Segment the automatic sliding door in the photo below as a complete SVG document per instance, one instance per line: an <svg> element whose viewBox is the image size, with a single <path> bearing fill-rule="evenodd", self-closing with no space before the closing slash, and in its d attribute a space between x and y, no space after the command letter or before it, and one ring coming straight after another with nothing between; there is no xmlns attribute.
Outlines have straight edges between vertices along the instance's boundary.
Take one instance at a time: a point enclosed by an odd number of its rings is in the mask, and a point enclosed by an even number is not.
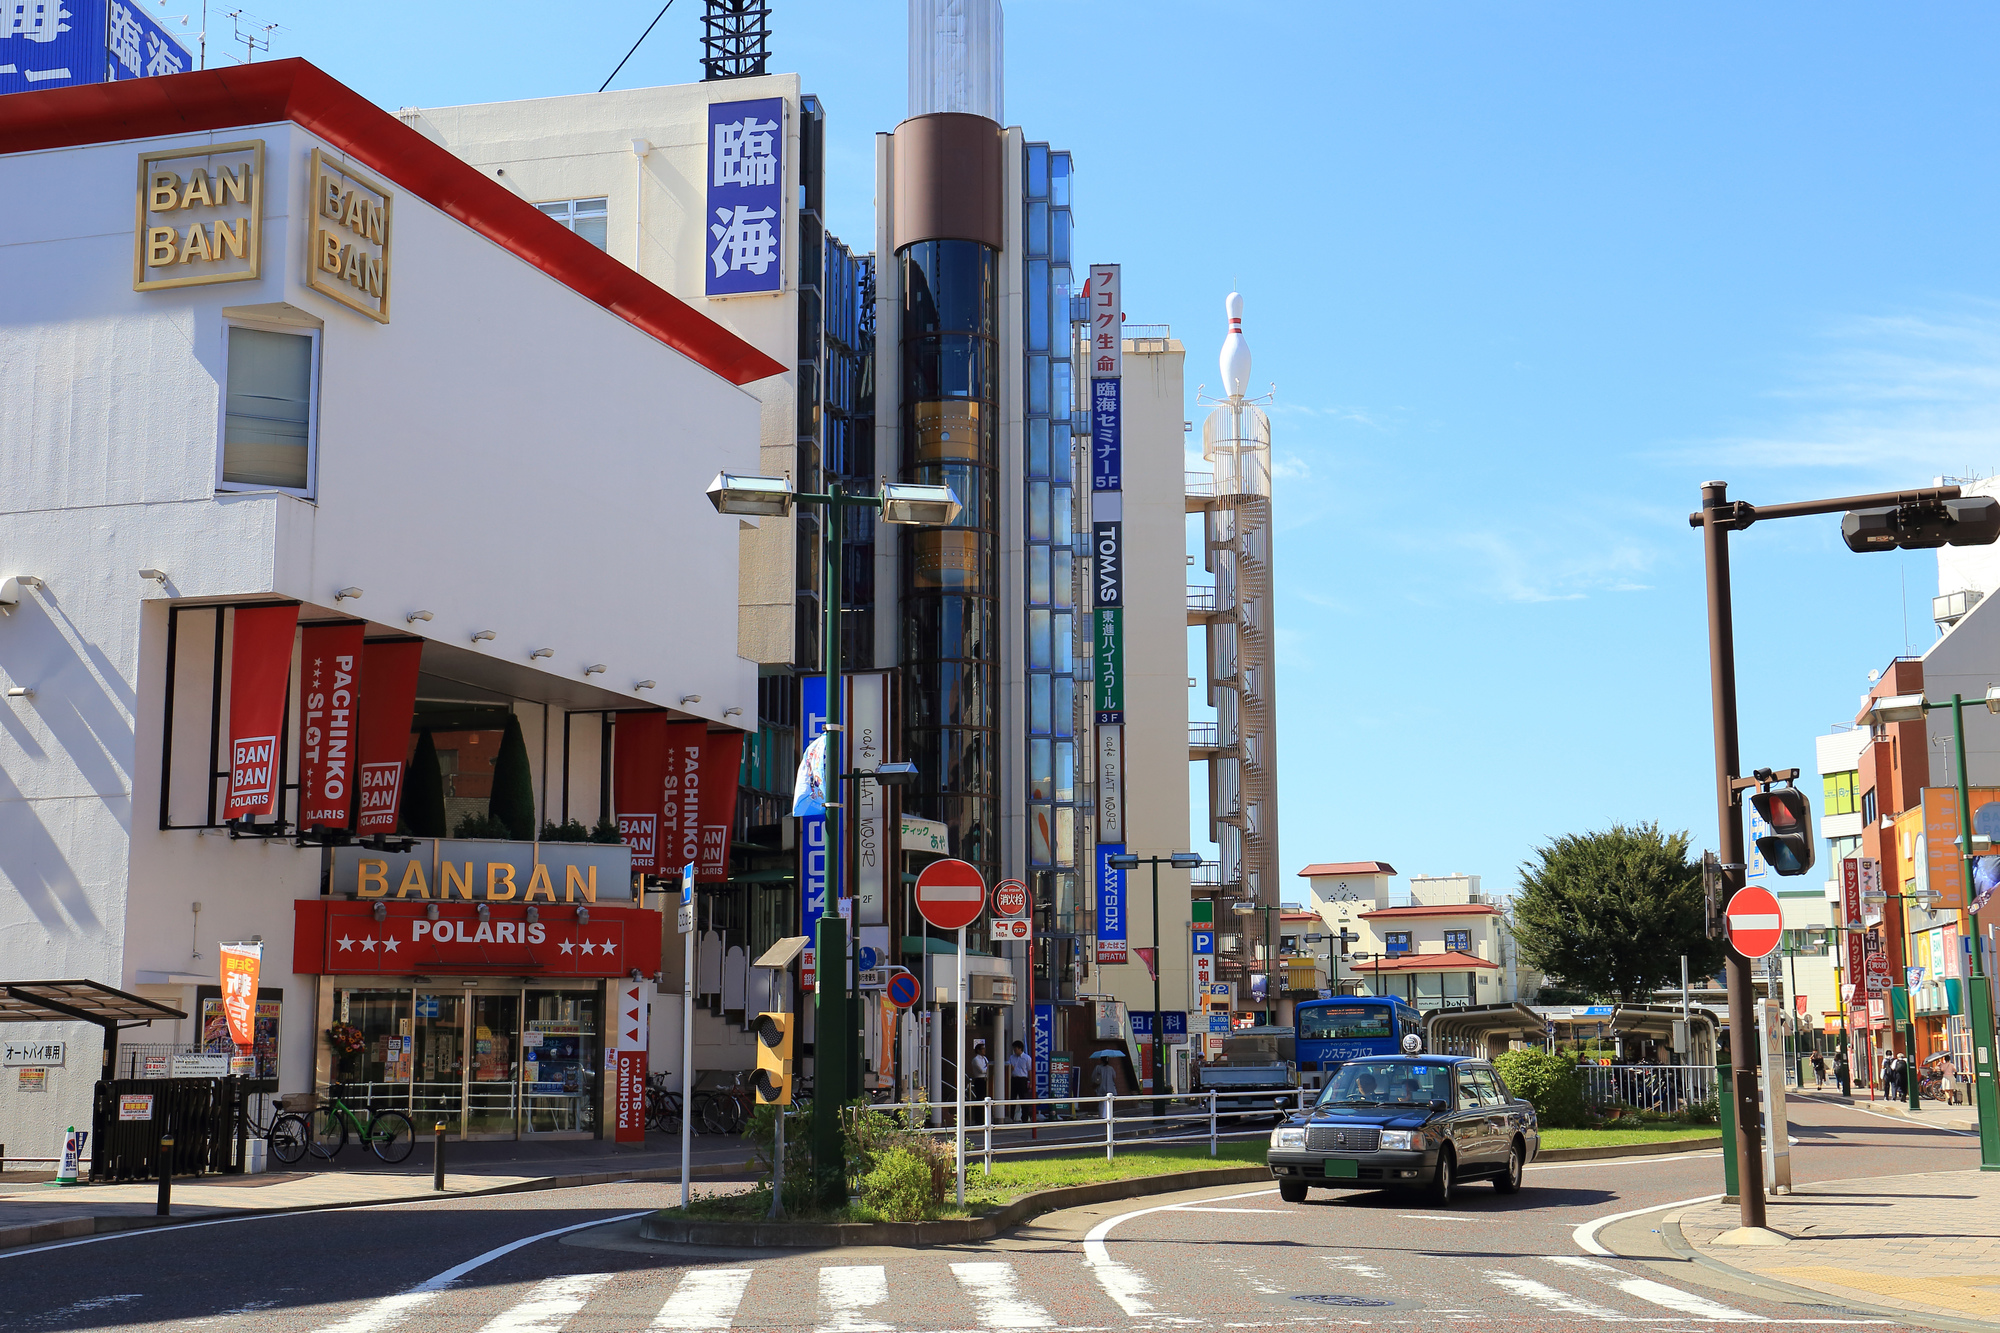
<svg viewBox="0 0 2000 1333"><path fill-rule="evenodd" d="M512 1137L517 1133L516 1099L518 1086L521 997L519 992L475 993L469 996L471 1049L466 1090L466 1136Z"/></svg>

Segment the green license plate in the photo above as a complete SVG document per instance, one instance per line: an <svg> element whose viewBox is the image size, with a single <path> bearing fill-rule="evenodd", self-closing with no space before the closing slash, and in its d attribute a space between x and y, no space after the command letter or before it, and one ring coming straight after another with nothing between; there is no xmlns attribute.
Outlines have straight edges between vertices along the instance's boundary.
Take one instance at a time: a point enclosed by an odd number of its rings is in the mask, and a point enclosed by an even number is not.
<svg viewBox="0 0 2000 1333"><path fill-rule="evenodd" d="M1358 1177L1358 1163L1352 1160L1342 1159L1323 1159L1323 1173L1326 1178L1334 1178L1351 1179Z"/></svg>

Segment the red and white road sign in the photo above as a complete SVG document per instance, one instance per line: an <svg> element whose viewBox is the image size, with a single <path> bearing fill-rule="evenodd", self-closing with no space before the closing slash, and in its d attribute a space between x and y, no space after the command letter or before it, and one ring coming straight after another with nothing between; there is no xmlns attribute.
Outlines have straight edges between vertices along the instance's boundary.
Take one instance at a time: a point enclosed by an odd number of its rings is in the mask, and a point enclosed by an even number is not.
<svg viewBox="0 0 2000 1333"><path fill-rule="evenodd" d="M996 885L992 894L992 912L998 918L1013 918L1028 916L1029 900L1027 887L1021 880L1007 879Z"/></svg>
<svg viewBox="0 0 2000 1333"><path fill-rule="evenodd" d="M996 916L989 923L989 933L992 940L1026 942L1032 939L1031 919L1027 917L1002 917Z"/></svg>
<svg viewBox="0 0 2000 1333"><path fill-rule="evenodd" d="M1730 942L1737 952L1747 959L1763 958L1775 950L1782 934L1782 913L1777 899L1767 890L1752 884L1732 895L1726 908Z"/></svg>
<svg viewBox="0 0 2000 1333"><path fill-rule="evenodd" d="M919 874L915 894L917 907L927 922L940 929L952 930L967 926L979 916L985 907L986 892L983 880L975 867L961 860L947 859L927 865Z"/></svg>

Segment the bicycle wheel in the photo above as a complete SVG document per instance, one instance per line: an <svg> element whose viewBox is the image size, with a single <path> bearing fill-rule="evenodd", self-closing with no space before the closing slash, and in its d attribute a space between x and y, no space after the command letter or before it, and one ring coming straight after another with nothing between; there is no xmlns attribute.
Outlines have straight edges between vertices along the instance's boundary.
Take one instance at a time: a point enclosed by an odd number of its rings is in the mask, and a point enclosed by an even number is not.
<svg viewBox="0 0 2000 1333"><path fill-rule="evenodd" d="M346 1145L348 1133L344 1118L335 1107L317 1107L310 1114L308 1120L309 1131L307 1144L311 1152L324 1160L330 1160Z"/></svg>
<svg viewBox="0 0 2000 1333"><path fill-rule="evenodd" d="M279 1162L289 1165L298 1162L307 1152L310 1130L304 1117L296 1114L282 1114L273 1121L266 1136L271 1154Z"/></svg>
<svg viewBox="0 0 2000 1333"><path fill-rule="evenodd" d="M720 1135L727 1135L733 1132L733 1117L730 1113L730 1107L726 1100L713 1093L701 1095L698 1112L704 1132Z"/></svg>
<svg viewBox="0 0 2000 1333"><path fill-rule="evenodd" d="M414 1126L407 1114L396 1110L386 1110L374 1114L368 1123L367 1134L370 1148L379 1159L386 1163L397 1163L408 1157L413 1148L415 1137Z"/></svg>

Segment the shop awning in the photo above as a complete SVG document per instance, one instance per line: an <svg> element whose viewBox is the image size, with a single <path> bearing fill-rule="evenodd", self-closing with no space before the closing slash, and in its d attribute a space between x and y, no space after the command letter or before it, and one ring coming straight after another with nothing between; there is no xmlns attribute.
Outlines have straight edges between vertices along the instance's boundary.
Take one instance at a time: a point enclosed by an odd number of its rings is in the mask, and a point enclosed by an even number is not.
<svg viewBox="0 0 2000 1333"><path fill-rule="evenodd" d="M44 1022L85 1021L108 1027L141 1026L160 1019L183 1020L189 1015L168 1005L124 992L90 979L0 982L0 1022Z"/></svg>

